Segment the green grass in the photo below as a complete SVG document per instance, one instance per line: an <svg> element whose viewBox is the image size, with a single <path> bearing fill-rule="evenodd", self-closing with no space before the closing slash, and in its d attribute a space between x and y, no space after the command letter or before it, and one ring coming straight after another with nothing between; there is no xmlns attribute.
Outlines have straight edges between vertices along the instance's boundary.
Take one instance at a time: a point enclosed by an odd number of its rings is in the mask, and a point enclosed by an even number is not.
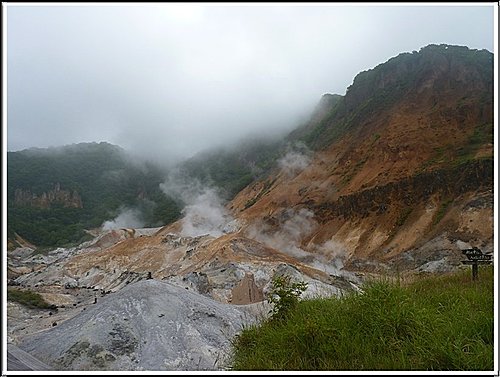
<svg viewBox="0 0 500 377"><path fill-rule="evenodd" d="M9 288L7 292L7 297L8 301L12 301L17 302L31 308L48 309L57 309L55 305L52 305L46 302L41 295L35 292L24 290Z"/></svg>
<svg viewBox="0 0 500 377"><path fill-rule="evenodd" d="M489 143L493 143L493 127L491 123L485 123L475 127L473 133L469 135L467 142L460 146L452 145L452 144L434 148L434 155L420 166L419 172L422 172L430 168L444 164L446 164L453 168L459 167L483 158L490 158L492 156L476 157L476 154L481 147Z"/></svg>
<svg viewBox="0 0 500 377"><path fill-rule="evenodd" d="M411 213L413 209L410 207L405 207L400 214L396 222L397 227L401 227L406 221Z"/></svg>
<svg viewBox="0 0 500 377"><path fill-rule="evenodd" d="M417 281L405 286L390 281L375 281L367 284L361 293L354 293L338 298L304 300L299 302L286 321L268 320L259 325L247 328L233 341L232 370L403 370L493 370L494 320L493 305L493 267L487 266L479 269L479 279L472 282L470 270L444 276L422 277Z"/></svg>
<svg viewBox="0 0 500 377"><path fill-rule="evenodd" d="M477 158L475 156L480 147L488 143L493 143L493 127L491 123L485 123L475 128L473 133L469 137L467 144L455 150L456 156L453 161L453 165L456 166L462 165Z"/></svg>
<svg viewBox="0 0 500 377"><path fill-rule="evenodd" d="M433 225L435 225L439 223L442 219L446 213L447 210L449 206L453 201L452 199L447 199L442 201L438 210L435 218L433 221Z"/></svg>

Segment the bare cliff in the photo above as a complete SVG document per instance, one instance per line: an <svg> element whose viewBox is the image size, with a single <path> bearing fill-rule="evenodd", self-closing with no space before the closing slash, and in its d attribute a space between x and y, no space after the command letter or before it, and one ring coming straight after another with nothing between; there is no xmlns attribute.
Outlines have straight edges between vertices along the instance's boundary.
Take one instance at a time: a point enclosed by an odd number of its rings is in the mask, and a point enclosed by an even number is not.
<svg viewBox="0 0 500 377"><path fill-rule="evenodd" d="M29 206L39 208L50 208L55 204L57 204L67 208L83 208L83 203L79 193L75 190L69 190L61 189L60 183L56 183L53 189L39 194L33 193L28 189L17 188L15 191L14 204L18 206Z"/></svg>

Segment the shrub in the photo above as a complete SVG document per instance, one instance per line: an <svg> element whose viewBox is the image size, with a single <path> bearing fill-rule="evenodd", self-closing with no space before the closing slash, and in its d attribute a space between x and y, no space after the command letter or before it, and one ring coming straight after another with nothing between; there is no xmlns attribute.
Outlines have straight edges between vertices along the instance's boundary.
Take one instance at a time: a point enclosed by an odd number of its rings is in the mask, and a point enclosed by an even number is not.
<svg viewBox="0 0 500 377"><path fill-rule="evenodd" d="M270 310L271 315L271 319L282 319L286 317L293 308L297 305L300 296L307 288L307 283L303 282L299 282L291 283L291 277L287 275L282 275L280 276L275 276L272 281L272 286L268 300L274 307Z"/></svg>

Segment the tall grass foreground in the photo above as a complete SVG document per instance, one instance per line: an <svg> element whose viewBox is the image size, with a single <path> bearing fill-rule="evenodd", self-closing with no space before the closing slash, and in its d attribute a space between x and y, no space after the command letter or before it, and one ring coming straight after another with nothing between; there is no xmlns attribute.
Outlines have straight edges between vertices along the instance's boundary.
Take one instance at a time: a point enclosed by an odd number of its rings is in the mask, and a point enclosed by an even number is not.
<svg viewBox="0 0 500 377"><path fill-rule="evenodd" d="M361 292L330 298L302 300L290 310L285 321L269 319L260 324L246 328L233 341L232 370L314 370L349 371L357 370L460 371L492 371L494 367L494 308L493 269L491 265L480 268L478 281L472 281L470 271L466 270L451 274L421 278L407 284L386 279L366 283Z"/></svg>

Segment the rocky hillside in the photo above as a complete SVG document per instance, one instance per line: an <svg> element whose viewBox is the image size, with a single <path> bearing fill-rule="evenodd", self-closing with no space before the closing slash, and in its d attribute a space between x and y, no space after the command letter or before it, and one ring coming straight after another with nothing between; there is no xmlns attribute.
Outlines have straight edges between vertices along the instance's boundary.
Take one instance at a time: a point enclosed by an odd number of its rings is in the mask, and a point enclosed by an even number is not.
<svg viewBox="0 0 500 377"><path fill-rule="evenodd" d="M55 370L152 370L217 370L227 366L231 340L243 327L255 322L255 318L246 311L238 307L219 303L193 292L187 292L183 288L155 280L145 280L128 286L116 294L100 299L96 305L88 306L87 310L48 331L35 335L21 343L21 348L48 364Z"/></svg>
<svg viewBox="0 0 500 377"><path fill-rule="evenodd" d="M337 248L330 253L342 253L351 268L371 269L371 260L393 263L404 254L408 260L398 262L402 265L416 267L411 261L425 262L432 256L424 252L426 242L441 238L439 260L457 252L456 241L466 242L492 252L493 221L493 55L486 51L470 50L466 47L430 45L417 52L401 54L378 66L357 76L344 97L320 107L321 111L313 116L310 123L292 133L289 139L302 140L317 151L300 169L280 169L267 179L258 181L244 189L231 203L231 208L238 217L250 224L262 221L271 230L282 224L290 208L311 210L311 229L300 236L300 247L311 252L319 246L331 243Z"/></svg>

